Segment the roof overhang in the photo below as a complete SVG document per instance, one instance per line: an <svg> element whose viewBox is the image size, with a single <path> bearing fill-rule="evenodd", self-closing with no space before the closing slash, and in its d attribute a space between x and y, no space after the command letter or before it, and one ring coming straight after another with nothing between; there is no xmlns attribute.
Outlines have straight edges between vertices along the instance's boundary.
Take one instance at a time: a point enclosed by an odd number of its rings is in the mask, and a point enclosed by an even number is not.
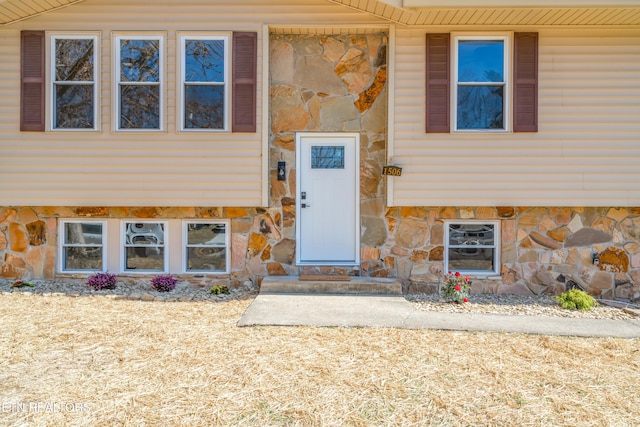
<svg viewBox="0 0 640 427"><path fill-rule="evenodd" d="M560 28L564 27L579 28L601 27L612 28L640 28L640 0L369 0L365 2L356 0L327 0L360 11L403 26L456 27L476 28L485 27L527 27L538 28L551 27Z"/></svg>
<svg viewBox="0 0 640 427"><path fill-rule="evenodd" d="M509 7L558 7L562 8L569 7L627 7L640 6L640 0L380 0L380 1L397 7L414 8L425 8L440 7L453 8L462 7L466 8Z"/></svg>
<svg viewBox="0 0 640 427"><path fill-rule="evenodd" d="M50 1L28 0L0 0L0 26L4 26L40 15L44 13L66 7L83 1L85 0L62 0Z"/></svg>
<svg viewBox="0 0 640 427"><path fill-rule="evenodd" d="M369 0L365 2L356 0L327 0L327 1L354 9L400 25L409 26L512 26L559 27L563 26L578 27L590 27L594 26L636 28L640 28L640 0ZM4 26L68 6L83 2L85 0L60 0L52 1L30 0L0 0L0 26Z"/></svg>

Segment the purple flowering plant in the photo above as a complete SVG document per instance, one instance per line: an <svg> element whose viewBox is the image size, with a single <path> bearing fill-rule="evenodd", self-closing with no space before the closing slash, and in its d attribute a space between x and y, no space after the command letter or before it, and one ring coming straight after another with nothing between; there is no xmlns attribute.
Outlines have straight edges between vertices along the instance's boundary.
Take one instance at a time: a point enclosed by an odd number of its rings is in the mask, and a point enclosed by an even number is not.
<svg viewBox="0 0 640 427"><path fill-rule="evenodd" d="M160 292L168 292L172 290L176 287L178 280L169 274L170 275L162 275L154 276L151 281L151 286L156 290Z"/></svg>
<svg viewBox="0 0 640 427"><path fill-rule="evenodd" d="M97 272L89 277L86 283L88 287L94 290L111 289L116 289L117 275L106 272Z"/></svg>

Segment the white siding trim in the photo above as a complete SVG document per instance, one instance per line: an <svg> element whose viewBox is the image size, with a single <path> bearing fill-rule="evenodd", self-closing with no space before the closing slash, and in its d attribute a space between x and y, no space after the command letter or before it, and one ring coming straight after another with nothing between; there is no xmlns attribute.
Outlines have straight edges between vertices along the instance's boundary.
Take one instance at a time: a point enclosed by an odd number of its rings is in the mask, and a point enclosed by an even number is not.
<svg viewBox="0 0 640 427"><path fill-rule="evenodd" d="M269 64L270 52L270 31L268 25L263 25L262 30L262 60L258 63L262 68L262 99L261 154L261 204L264 208L269 206L269 198L270 178L269 163L270 151L269 146L270 124L270 84L269 80L270 68Z"/></svg>
<svg viewBox="0 0 640 427"><path fill-rule="evenodd" d="M387 140L386 142L387 152L386 156L388 164L394 164L395 133L395 101L396 85L395 79L396 69L395 65L396 59L396 28L394 24L389 27L387 77L387 91L388 95L387 104ZM386 176L387 182L387 206L393 206L394 202L394 177L390 175Z"/></svg>

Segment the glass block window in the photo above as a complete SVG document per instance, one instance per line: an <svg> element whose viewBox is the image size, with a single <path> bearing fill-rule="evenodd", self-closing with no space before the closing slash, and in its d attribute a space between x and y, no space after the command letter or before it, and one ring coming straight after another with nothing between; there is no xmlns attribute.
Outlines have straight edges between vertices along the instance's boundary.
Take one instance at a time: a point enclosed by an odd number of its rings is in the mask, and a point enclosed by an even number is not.
<svg viewBox="0 0 640 427"><path fill-rule="evenodd" d="M167 249L166 234L167 224L164 222L140 221L126 221L122 223L123 234L124 268L124 272L167 272Z"/></svg>
<svg viewBox="0 0 640 427"><path fill-rule="evenodd" d="M99 221L85 221L61 220L60 225L60 239L61 243L60 252L60 271L65 272L88 272L105 271L106 243L106 223Z"/></svg>
<svg viewBox="0 0 640 427"><path fill-rule="evenodd" d="M188 273L227 273L229 270L230 254L229 241L229 223L225 221L184 221L184 257L185 263L184 270Z"/></svg>
<svg viewBox="0 0 640 427"><path fill-rule="evenodd" d="M51 117L52 122L51 128L55 130L65 129L90 130L96 129L97 101L97 73L96 56L97 36L52 36L52 58L51 62L53 66L51 80L52 84L51 95L53 106Z"/></svg>
<svg viewBox="0 0 640 427"><path fill-rule="evenodd" d="M499 270L499 222L447 222L445 232L445 262L447 271L471 274L498 274Z"/></svg>
<svg viewBox="0 0 640 427"><path fill-rule="evenodd" d="M345 153L344 146L311 146L311 169L344 169L344 157Z"/></svg>

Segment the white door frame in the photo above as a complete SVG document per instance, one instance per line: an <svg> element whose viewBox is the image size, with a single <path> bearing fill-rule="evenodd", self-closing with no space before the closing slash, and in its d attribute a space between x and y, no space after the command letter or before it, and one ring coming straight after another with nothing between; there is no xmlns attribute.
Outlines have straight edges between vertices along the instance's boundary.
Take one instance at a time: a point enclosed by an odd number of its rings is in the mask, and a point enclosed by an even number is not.
<svg viewBox="0 0 640 427"><path fill-rule="evenodd" d="M333 133L311 132L298 132L296 135L296 194L295 198L296 202L296 265L330 265L355 266L360 264L360 158L360 137L359 133ZM301 160L301 145L302 139L315 138L339 138L352 138L354 157L352 166L354 175L355 185L355 195L354 206L355 224L353 232L354 242L355 248L353 260L345 261L328 260L324 263L322 260L312 261L305 261L301 260L301 246L300 244L302 236L301 223L301 192L306 190L301 188L302 181Z"/></svg>

